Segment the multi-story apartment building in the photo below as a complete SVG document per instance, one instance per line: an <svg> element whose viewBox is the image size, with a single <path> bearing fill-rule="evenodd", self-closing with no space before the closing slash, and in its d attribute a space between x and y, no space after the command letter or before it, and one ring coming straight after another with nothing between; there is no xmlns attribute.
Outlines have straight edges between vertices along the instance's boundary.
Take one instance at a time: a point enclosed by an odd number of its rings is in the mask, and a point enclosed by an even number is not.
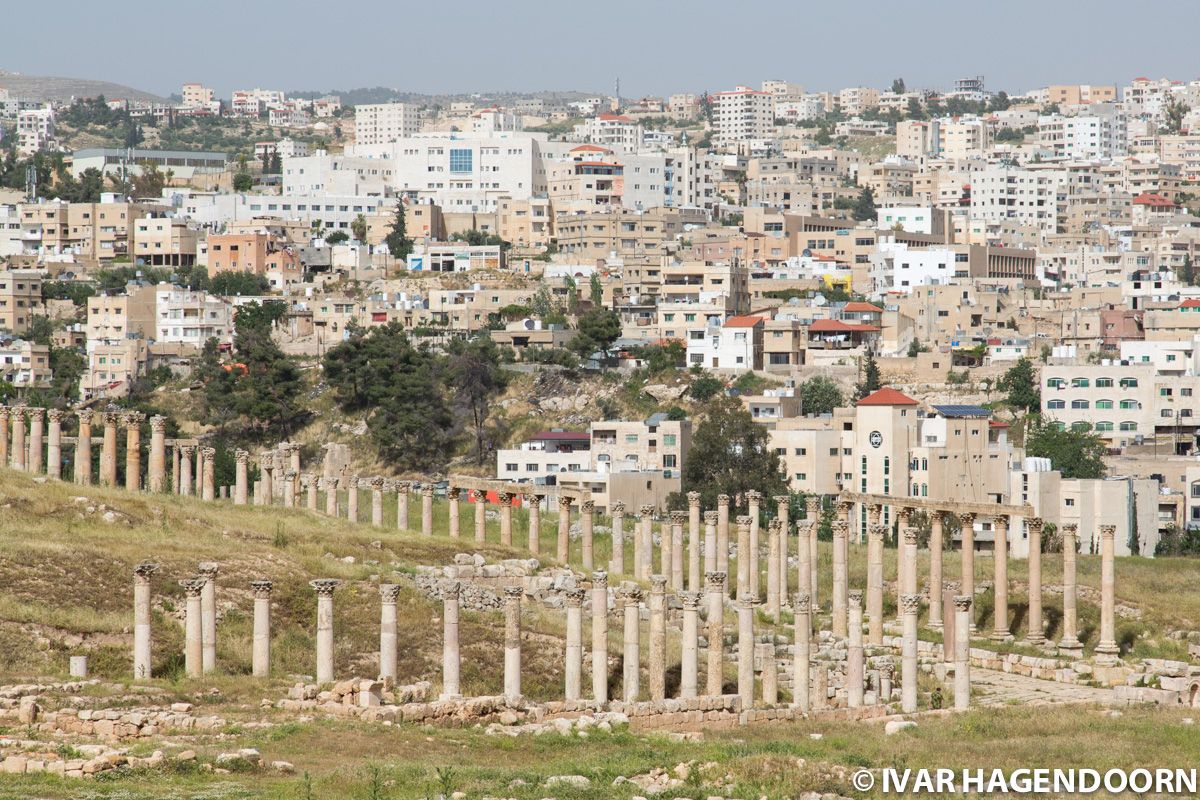
<svg viewBox="0 0 1200 800"><path fill-rule="evenodd" d="M140 218L135 221L133 238L134 242L133 254L137 263L152 266L190 267L196 262L199 237L199 232L184 220L176 217L153 216Z"/></svg>
<svg viewBox="0 0 1200 800"><path fill-rule="evenodd" d="M712 324L693 327L688 330L687 349L687 362L689 366L697 366L714 371L721 370L739 373L763 368L763 352L765 319L760 316L734 316L722 321L712 321Z"/></svg>
<svg viewBox="0 0 1200 800"><path fill-rule="evenodd" d="M1041 371L1041 406L1043 416L1066 428L1084 423L1115 446L1125 446L1140 442L1154 435L1159 420L1158 407L1172 409L1168 422L1172 427L1175 423L1174 402L1169 407L1165 402L1168 395L1159 396L1162 391L1169 391L1173 400L1178 394L1181 418L1184 410L1188 412L1186 419L1193 420L1192 412L1200 408L1182 407L1193 395L1193 386L1175 386L1185 379L1160 375L1153 364L1117 361L1099 364L1047 364ZM1193 377L1189 383L1198 383Z"/></svg>
<svg viewBox="0 0 1200 800"><path fill-rule="evenodd" d="M50 367L49 346L19 339L0 340L0 379L18 388L36 388L48 386L53 378L53 373Z"/></svg>
<svg viewBox="0 0 1200 800"><path fill-rule="evenodd" d="M380 145L415 136L420 131L420 118L419 109L414 105L403 103L384 103L355 105L355 142L360 145Z"/></svg>
<svg viewBox="0 0 1200 800"><path fill-rule="evenodd" d="M201 291L190 291L171 286L157 287L155 294L156 341L162 343L177 343L190 345L200 348L212 337L223 343L231 342L233 333L233 309L229 302Z"/></svg>
<svg viewBox="0 0 1200 800"><path fill-rule="evenodd" d="M1025 169L1009 166L990 166L975 173L972 178L970 197L970 217L988 222L1014 221L1018 224L1036 227L1044 233L1055 233L1058 229L1061 196L1064 201L1072 182L1072 175L1064 170Z"/></svg>
<svg viewBox="0 0 1200 800"><path fill-rule="evenodd" d="M1069 106L1096 103L1111 103L1117 99L1117 91L1115 86L1107 86L1081 84L1077 85L1052 85L1047 88L1047 103L1063 106Z"/></svg>
<svg viewBox="0 0 1200 800"><path fill-rule="evenodd" d="M158 287L143 285L130 285L121 293L104 293L88 298L86 332L89 347L101 342L115 342L133 338L153 339L157 333L155 328L157 291L169 288L165 285Z"/></svg>
<svg viewBox="0 0 1200 800"><path fill-rule="evenodd" d="M662 243L673 240L683 229L679 212L664 208L640 212L628 209L619 209L556 215L554 222L555 237L560 251L586 262L605 258L614 253L623 258L640 257L657 259Z"/></svg>
<svg viewBox="0 0 1200 800"><path fill-rule="evenodd" d="M496 473L498 478L505 481L546 485L555 485L560 473L584 472L591 469L590 434L586 432L578 432L555 429L538 432L515 448L498 450L496 457Z"/></svg>
<svg viewBox="0 0 1200 800"><path fill-rule="evenodd" d="M233 233L209 236L207 242L207 265L209 273L213 275L223 272L248 272L268 279L273 287L278 288L302 280L303 268L295 248L288 242L279 239L271 233L256 231L247 233Z"/></svg>
<svg viewBox="0 0 1200 800"><path fill-rule="evenodd" d="M114 397L126 394L132 382L145 374L149 357L149 345L145 338L125 338L108 341L89 342L87 354L87 368L80 378L80 395L84 401L102 397Z"/></svg>
<svg viewBox="0 0 1200 800"><path fill-rule="evenodd" d="M48 106L42 108L21 110L18 115L17 122L18 152L24 156L32 155L47 148L53 140L55 132L55 115L52 107Z"/></svg>
<svg viewBox="0 0 1200 800"><path fill-rule="evenodd" d="M774 118L774 100L773 95L739 85L735 90L717 93L712 96L715 135L714 143L719 147L770 137L773 130Z"/></svg>
<svg viewBox="0 0 1200 800"><path fill-rule="evenodd" d="M593 422L590 427L592 463L594 470L605 473L630 472L671 472L678 477L690 446L692 429L690 420L668 420L665 414L658 413L644 421L610 420Z"/></svg>
<svg viewBox="0 0 1200 800"><path fill-rule="evenodd" d="M878 106L880 94L879 90L868 87L849 87L838 91L837 102L842 113L847 116L859 115Z"/></svg>
<svg viewBox="0 0 1200 800"><path fill-rule="evenodd" d="M215 99L214 90L199 83L187 83L182 85L181 94L181 104L183 108L188 109L209 108Z"/></svg>
<svg viewBox="0 0 1200 800"><path fill-rule="evenodd" d="M1125 116L1120 110L1113 106L1097 108L1098 113L1075 116L1066 116L1059 114L1038 117L1037 145L1051 152L1054 158L1074 160L1099 159L1109 160L1125 155L1127 136Z"/></svg>
<svg viewBox="0 0 1200 800"><path fill-rule="evenodd" d="M29 270L0 270L0 329L16 334L21 334L28 330L34 317L46 315L42 293L43 275L41 271Z"/></svg>

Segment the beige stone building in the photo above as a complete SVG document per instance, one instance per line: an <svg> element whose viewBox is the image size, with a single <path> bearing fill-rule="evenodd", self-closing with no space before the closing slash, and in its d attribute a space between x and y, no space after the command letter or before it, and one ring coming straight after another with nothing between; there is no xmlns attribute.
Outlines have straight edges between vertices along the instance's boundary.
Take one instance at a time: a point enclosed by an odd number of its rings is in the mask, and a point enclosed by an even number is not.
<svg viewBox="0 0 1200 800"><path fill-rule="evenodd" d="M42 297L43 276L39 270L5 270L0 273L0 329L19 334L27 331L35 316L44 316L46 312Z"/></svg>

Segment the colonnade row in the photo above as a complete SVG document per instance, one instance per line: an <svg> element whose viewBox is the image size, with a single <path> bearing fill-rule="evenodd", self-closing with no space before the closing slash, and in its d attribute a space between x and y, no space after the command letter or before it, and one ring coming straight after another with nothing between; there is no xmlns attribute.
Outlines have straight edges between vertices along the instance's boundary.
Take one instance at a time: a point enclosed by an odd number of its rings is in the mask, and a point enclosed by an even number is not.
<svg viewBox="0 0 1200 800"><path fill-rule="evenodd" d="M667 577L654 574L648 592L629 582L616 591L615 611L621 625L622 676L620 701L666 700L668 654L667 615ZM724 695L726 572L707 571L704 590L674 593L682 608L679 699ZM587 698L600 705L610 702L609 691L609 588L607 572L596 571L589 587L565 590L564 700L583 700L584 602L590 612L591 688ZM773 640L756 644L753 599L747 596L736 601L737 694L744 708L779 705L777 655ZM179 581L186 595L184 657L186 674L194 678L210 672L216 667L216 562L198 564L197 577ZM806 592L794 594L795 613L792 670L792 705L804 713L825 706L828 689L828 669L813 658L811 598ZM523 703L521 661L523 587L511 586L503 589L503 696L512 704ZM461 583L446 580L439 588L443 609L442 699L461 699L460 611ZM159 567L146 561L134 568L134 678L151 678L151 579ZM341 582L333 578L310 581L316 595L316 682L324 684L334 681L334 593ZM849 708L863 707L867 687L862 592L848 593L850 623L846 670L846 703ZM917 711L917 617L920 595L906 594L901 596L901 710ZM271 581L251 581L253 596L252 674L267 677L271 668ZM970 695L969 654L970 596L955 596L954 706L968 708ZM397 606L400 586L381 584L379 678L397 681ZM890 659L882 659L875 701L890 703L893 665ZM700 685L700 605L705 604L705 682ZM645 660L649 686L641 688L643 606L648 612ZM762 662L756 696L755 652Z"/></svg>

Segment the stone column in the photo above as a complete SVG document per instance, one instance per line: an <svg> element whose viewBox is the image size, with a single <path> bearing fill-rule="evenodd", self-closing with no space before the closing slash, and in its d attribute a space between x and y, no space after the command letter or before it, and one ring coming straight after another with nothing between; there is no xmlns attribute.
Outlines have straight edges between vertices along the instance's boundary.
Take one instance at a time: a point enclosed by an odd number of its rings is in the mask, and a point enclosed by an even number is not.
<svg viewBox="0 0 1200 800"><path fill-rule="evenodd" d="M779 531L781 520L777 517L770 521L768 528L768 546L766 603L768 615L777 625L780 621L780 615L782 600L779 590L781 565L780 541L782 537Z"/></svg>
<svg viewBox="0 0 1200 800"><path fill-rule="evenodd" d="M571 497L563 495L559 495L558 500L557 534L556 545L556 560L565 565L569 563L569 534Z"/></svg>
<svg viewBox="0 0 1200 800"><path fill-rule="evenodd" d="M1042 565L1041 552L1044 521L1039 517L1026 518L1024 522L1028 535L1028 605L1027 642L1035 646L1042 646L1045 642L1042 595Z"/></svg>
<svg viewBox="0 0 1200 800"><path fill-rule="evenodd" d="M433 505L435 486L431 483L422 484L421 490L422 500L422 525L421 532L423 536L429 537L433 535Z"/></svg>
<svg viewBox="0 0 1200 800"><path fill-rule="evenodd" d="M235 450L235 481L233 501L234 505L246 505L248 501L248 468L249 452L240 448Z"/></svg>
<svg viewBox="0 0 1200 800"><path fill-rule="evenodd" d="M920 595L918 576L918 529L911 525L904 525L901 530L901 537L904 554L904 573L901 577L902 593Z"/></svg>
<svg viewBox="0 0 1200 800"><path fill-rule="evenodd" d="M347 519L353 523L359 522L359 490L360 478L356 475L351 475L346 478L347 492ZM428 529L425 525L423 520L423 533L430 536L432 520L430 512L430 520ZM430 494L430 503L432 499L432 486L428 487Z"/></svg>
<svg viewBox="0 0 1200 800"><path fill-rule="evenodd" d="M400 586L396 584L380 584L379 588L381 597L379 676L381 680L394 682L397 677L397 602Z"/></svg>
<svg viewBox="0 0 1200 800"><path fill-rule="evenodd" d="M448 520L448 528L449 536L454 539L459 539L461 536L460 523L460 498L461 490L457 487L449 486L447 490Z"/></svg>
<svg viewBox="0 0 1200 800"><path fill-rule="evenodd" d="M271 595L273 584L268 580L257 580L250 583L254 597L253 616L252 660L252 673L254 677L266 677L270 674L271 628Z"/></svg>
<svg viewBox="0 0 1200 800"><path fill-rule="evenodd" d="M528 511L528 523L527 548L532 556L536 557L540 555L540 517L542 496L535 494L526 494L524 498Z"/></svg>
<svg viewBox="0 0 1200 800"><path fill-rule="evenodd" d="M610 504L611 534L611 553L607 571L614 574L625 574L624 563L624 522L625 504L621 501L615 501Z"/></svg>
<svg viewBox="0 0 1200 800"><path fill-rule="evenodd" d="M729 507L730 497L726 494L719 494L717 498L717 529L716 552L716 563L715 570L725 572L728 576L729 570Z"/></svg>
<svg viewBox="0 0 1200 800"><path fill-rule="evenodd" d="M510 704L520 703L521 698L521 610L522 588L509 586L504 588L504 696Z"/></svg>
<svg viewBox="0 0 1200 800"><path fill-rule="evenodd" d="M163 491L166 483L166 449L165 440L166 418L160 415L155 415L150 418L151 439L146 487L151 493L159 493Z"/></svg>
<svg viewBox="0 0 1200 800"><path fill-rule="evenodd" d="M1078 638L1077 617L1077 581L1076 574L1077 552L1077 526L1073 523L1062 525L1063 581L1063 595L1062 638L1057 647L1065 655L1075 658L1082 657L1082 645Z"/></svg>
<svg viewBox="0 0 1200 800"><path fill-rule="evenodd" d="M824 663L818 661L815 665L811 681L812 685L812 708L816 710L825 709L828 705L828 697L829 669Z"/></svg>
<svg viewBox="0 0 1200 800"><path fill-rule="evenodd" d="M635 579L646 581L652 572L653 554L653 537L652 530L654 510L654 506L647 504L640 507L639 529L635 536Z"/></svg>
<svg viewBox="0 0 1200 800"><path fill-rule="evenodd" d="M702 593L695 591L687 591L678 594L683 608L682 618L681 680L680 689L680 699L692 699L698 696L698 614Z"/></svg>
<svg viewBox="0 0 1200 800"><path fill-rule="evenodd" d="M190 679L202 676L202 611L201 594L206 581L200 579L180 580L186 596L185 617L185 643L184 647L185 673Z"/></svg>
<svg viewBox="0 0 1200 800"><path fill-rule="evenodd" d="M848 582L846 557L847 553L848 525L843 514L833 524L833 563L832 567L833 589L831 602L833 635L837 637L845 637L848 629L847 610L847 600ZM839 503L839 507L850 504Z"/></svg>
<svg viewBox="0 0 1200 800"><path fill-rule="evenodd" d="M664 575L651 575L651 587L648 598L649 614L649 651L648 658L649 692L651 701L662 701L665 697L666 641L665 595L667 580Z"/></svg>
<svg viewBox="0 0 1200 800"><path fill-rule="evenodd" d="M204 473L200 482L203 493L202 497L206 500L215 500L217 496L217 481L216 477L217 465L217 452L215 447L206 447L202 450L204 457ZM292 477L293 495L295 487L295 473Z"/></svg>
<svg viewBox="0 0 1200 800"><path fill-rule="evenodd" d="M117 457L119 413L114 411L107 411L102 414L102 419L104 424L101 463L101 484L108 486L117 486Z"/></svg>
<svg viewBox="0 0 1200 800"><path fill-rule="evenodd" d="M991 638L995 641L1004 641L1011 638L1008 621L1008 548L1007 541L1009 518L1001 514L993 519L994 555L994 626Z"/></svg>
<svg viewBox="0 0 1200 800"><path fill-rule="evenodd" d="M19 471L25 471L27 454L25 420L27 409L22 406L16 406L11 409L12 428L11 463L12 468Z"/></svg>
<svg viewBox="0 0 1200 800"><path fill-rule="evenodd" d="M125 426L126 436L125 481L125 489L132 492L139 491L141 487L141 474L140 427L145 419L145 414L135 411L125 412L122 420Z"/></svg>
<svg viewBox="0 0 1200 800"><path fill-rule="evenodd" d="M723 695L723 642L724 630L723 621L726 590L726 573L719 571L707 571L706 577L707 618L706 623L707 654L706 675L706 695L711 696Z"/></svg>
<svg viewBox="0 0 1200 800"><path fill-rule="evenodd" d="M476 544L482 544L486 542L486 523L487 503L486 492L478 490L474 491L474 540Z"/></svg>
<svg viewBox="0 0 1200 800"><path fill-rule="evenodd" d="M307 510L315 514L318 512L318 489L317 476L311 473L305 473L300 476L301 484L305 493L305 501Z"/></svg>
<svg viewBox="0 0 1200 800"><path fill-rule="evenodd" d="M397 493L397 530L409 530L409 503L411 486L406 482L398 482L396 487Z"/></svg>
<svg viewBox="0 0 1200 800"><path fill-rule="evenodd" d="M779 541L779 565L777 577L778 587L777 591L781 605L787 605L789 601L788 572L787 568L789 555L788 537L790 532L789 525L789 496L777 496L773 498L776 503L776 517L778 524L775 531Z"/></svg>
<svg viewBox="0 0 1200 800"><path fill-rule="evenodd" d="M750 524L749 556L748 561L750 594L757 602L760 595L760 566L759 562L760 532L761 493L755 490L748 490L746 494Z"/></svg>
<svg viewBox="0 0 1200 800"><path fill-rule="evenodd" d="M1119 648L1115 640L1115 572L1114 567L1115 525L1100 525L1101 553L1101 609L1099 642L1095 648L1096 660L1101 663L1114 663L1118 660Z"/></svg>
<svg viewBox="0 0 1200 800"><path fill-rule="evenodd" d="M809 527L814 524L811 520L803 519L795 522L797 533L798 544L797 553L797 579L798 593L809 594L811 577L810 558L810 553L807 543Z"/></svg>
<svg viewBox="0 0 1200 800"><path fill-rule="evenodd" d="M60 480L62 471L62 429L61 425L64 413L61 409L51 409L47 412L48 418L47 476L55 480Z"/></svg>
<svg viewBox="0 0 1200 800"><path fill-rule="evenodd" d="M959 517L961 529L960 533L961 543L961 577L962 593L973 598L975 589L974 572L974 524L976 516L974 513L961 513ZM976 625L972 618L970 630L975 631Z"/></svg>
<svg viewBox="0 0 1200 800"><path fill-rule="evenodd" d="M207 673L212 672L216 665L216 608L215 579L219 570L219 565L213 562L201 562L198 566L198 576L205 581L201 596L202 604L202 633L203 671Z"/></svg>
<svg viewBox="0 0 1200 800"><path fill-rule="evenodd" d="M335 518L339 516L339 504L338 500L339 478L330 476L321 479L325 493L325 512L327 516Z"/></svg>
<svg viewBox="0 0 1200 800"><path fill-rule="evenodd" d="M383 494L385 482L381 476L374 476L367 481L371 491L371 525L375 527L382 527L383 523Z"/></svg>
<svg viewBox="0 0 1200 800"><path fill-rule="evenodd" d="M900 604L902 628L902 703L901 708L904 713L912 713L917 710L918 692L917 620L920 603L920 595L906 594L901 597Z"/></svg>
<svg viewBox="0 0 1200 800"><path fill-rule="evenodd" d="M712 511L707 511L703 513L704 527L703 552L704 553L703 564L705 573L717 571L717 540L718 512Z"/></svg>
<svg viewBox="0 0 1200 800"><path fill-rule="evenodd" d="M461 695L460 682L459 611L461 585L458 581L448 581L442 589L443 611L443 691L439 699L446 700L460 699Z"/></svg>
<svg viewBox="0 0 1200 800"><path fill-rule="evenodd" d="M759 645L762 662L761 678L762 684L762 698L763 704L770 707L778 704L778 672L774 642L769 641Z"/></svg>
<svg viewBox="0 0 1200 800"><path fill-rule="evenodd" d="M8 465L10 462L10 418L11 411L9 406L5 405L0 405L0 465Z"/></svg>
<svg viewBox="0 0 1200 800"><path fill-rule="evenodd" d="M582 501L580 522L582 546L582 565L584 570L592 570L594 566L594 525L595 503L590 497Z"/></svg>
<svg viewBox="0 0 1200 800"><path fill-rule="evenodd" d="M620 588L618 596L622 603L623 617L623 701L628 703L637 701L639 693L640 632L639 607L642 596L642 590L634 585Z"/></svg>
<svg viewBox="0 0 1200 800"><path fill-rule="evenodd" d="M853 590L848 593L849 609L849 638L847 656L847 687L848 707L862 707L864 691L864 656L862 591Z"/></svg>
<svg viewBox="0 0 1200 800"><path fill-rule="evenodd" d="M670 524L671 554L669 575L671 591L677 592L684 590L685 572L685 558L684 525L686 518L686 513L681 511L671 511L670 516Z"/></svg>
<svg viewBox="0 0 1200 800"><path fill-rule="evenodd" d="M879 662L879 685L880 703L885 705L891 702L894 691L893 684L894 670L895 666L893 661L889 658L885 658Z"/></svg>
<svg viewBox="0 0 1200 800"><path fill-rule="evenodd" d="M954 708L962 710L969 708L970 702L970 688L969 663L972 596L959 595L954 598L955 613L954 626Z"/></svg>
<svg viewBox="0 0 1200 800"><path fill-rule="evenodd" d="M502 546L512 547L512 507L514 494L509 492L498 492L498 498L500 521L500 542Z"/></svg>
<svg viewBox="0 0 1200 800"><path fill-rule="evenodd" d="M941 630L943 626L943 609L940 595L940 591L943 584L943 552L944 542L943 511L933 511L930 516L931 530L929 545L930 558L929 577L930 595L928 625L931 629Z"/></svg>
<svg viewBox="0 0 1200 800"><path fill-rule="evenodd" d="M750 531L751 521L749 515L740 515L736 518L737 532L737 555L736 596L738 600L750 598L750 561L749 557L750 541Z"/></svg>
<svg viewBox="0 0 1200 800"><path fill-rule="evenodd" d="M133 674L135 680L149 680L152 676L151 596L150 579L158 568L157 564L143 562L134 568L134 636L133 657L134 665Z"/></svg>
<svg viewBox="0 0 1200 800"><path fill-rule="evenodd" d="M886 525L879 523L869 525L868 534L867 577L867 601L868 635L867 640L872 646L883 646L883 620L884 568L883 564L884 540L886 533Z"/></svg>
<svg viewBox="0 0 1200 800"><path fill-rule="evenodd" d="M180 448L176 440L172 440L170 448L172 466L171 481L171 491L176 494L180 493L179 487L180 483Z"/></svg>
<svg viewBox="0 0 1200 800"><path fill-rule="evenodd" d="M296 504L295 479L295 474L293 470L288 469L283 471L283 505L284 509L294 509ZM204 460L205 468L203 469L208 470L208 458Z"/></svg>
<svg viewBox="0 0 1200 800"><path fill-rule="evenodd" d="M583 651L582 634L583 630L582 615L582 607L584 596L584 589L575 587L564 591L566 614L565 649L565 701L578 701L581 697L582 659Z"/></svg>
<svg viewBox="0 0 1200 800"><path fill-rule="evenodd" d="M815 617L820 607L819 596L819 558L818 537L822 514L822 502L820 497L807 497L806 502L806 518L813 523L808 532L809 559L810 573L809 589L810 597L810 608L814 617Z"/></svg>
<svg viewBox="0 0 1200 800"><path fill-rule="evenodd" d="M179 491L180 495L189 496L193 494L194 483L192 477L192 456L193 452L196 448L193 446L183 446L181 449L181 470Z"/></svg>
<svg viewBox="0 0 1200 800"><path fill-rule="evenodd" d="M309 582L317 594L316 653L316 680L318 684L326 684L334 681L333 600L334 591L341 582L336 579L317 579Z"/></svg>
<svg viewBox="0 0 1200 800"><path fill-rule="evenodd" d="M700 526L701 515L700 502L701 496L699 492L689 492L687 496L688 504L688 526L686 535L687 557L687 589L696 592L700 591L701 585L701 549Z"/></svg>
<svg viewBox="0 0 1200 800"><path fill-rule="evenodd" d="M608 575L601 570L592 574L592 588L590 594L591 610L592 658L592 691L594 700L599 704L607 703L608 699L607 685L608 681Z"/></svg>
<svg viewBox="0 0 1200 800"><path fill-rule="evenodd" d="M264 453L259 458L260 480L255 492L255 505L270 506L274 504L274 488L273 484L274 462L273 453ZM189 493L191 489L190 482L190 465L185 463L185 473L189 478L184 479ZM187 460L191 450L185 449L184 454L185 461Z"/></svg>
<svg viewBox="0 0 1200 800"><path fill-rule="evenodd" d="M743 709L752 708L754 701L754 663L753 602L748 598L742 598L737 601L738 633L738 693L741 699Z"/></svg>
<svg viewBox="0 0 1200 800"><path fill-rule="evenodd" d="M793 679L793 706L806 715L810 709L810 685L811 633L812 623L810 613L810 602L808 594L804 592L797 592L794 598L795 615L794 620ZM801 546L807 543L800 541Z"/></svg>
<svg viewBox="0 0 1200 800"><path fill-rule="evenodd" d="M91 448L92 422L94 414L92 410L84 409L76 412L79 424L75 450L74 477L75 482L82 485L90 485L92 481L92 465Z"/></svg>
<svg viewBox="0 0 1200 800"><path fill-rule="evenodd" d="M44 430L45 408L31 407L28 411L30 422L29 451L27 464L29 472L38 475L44 471Z"/></svg>

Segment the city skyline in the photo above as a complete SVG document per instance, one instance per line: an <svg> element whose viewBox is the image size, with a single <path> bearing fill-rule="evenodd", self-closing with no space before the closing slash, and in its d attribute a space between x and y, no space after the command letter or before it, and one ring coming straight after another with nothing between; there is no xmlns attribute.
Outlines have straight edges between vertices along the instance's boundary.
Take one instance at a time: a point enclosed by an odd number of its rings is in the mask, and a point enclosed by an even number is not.
<svg viewBox="0 0 1200 800"><path fill-rule="evenodd" d="M731 10L709 0L690 4L682 15L678 3L646 5L614 0L598 21L593 9L565 8L537 0L507 10L497 19L493 7L470 1L454 19L450 48L442 36L404 37L406 29L444 30L446 21L432 7L399 8L373 0L359 5L373 24L335 35L317 25L314 13L329 10L313 2L243 4L214 0L199 20L142 0L131 0L128 13L118 18L86 3L65 4L78 23L55 33L61 47L47 48L34 37L20 37L8 44L2 69L26 74L104 79L167 97L191 80L213 86L224 97L233 89L260 86L293 91L328 91L378 86L425 94L557 91L610 92L619 77L624 96L724 89L769 79L790 80L817 91L855 85L885 87L901 76L910 87L947 88L960 76L983 74L990 88L1016 93L1053 83L1121 84L1137 76L1189 79L1196 76L1188 56L1187 25L1161 26L1161 13L1195 14L1194 7L1168 0L1140 4L1137 16L1121 15L1114 0L1096 2L1082 19L1075 8L1022 1L1006 4L1003 18L961 23L942 14L927 19L900 7L869 4L870 24L850 25L844 9L750 2ZM1121 53L1098 45L1117 17L1130 39L1153 35L1159 48ZM14 30L31 30L44 24L42 12L23 6L5 13ZM133 41L125 56L97 63L95 42ZM181 49L178 36L161 37L161 26L185 24L191 39L212 45ZM716 30L723 36L711 49L699 45ZM810 35L814 29L832 34L840 28L847 36ZM289 44L283 51L266 45L275 40Z"/></svg>

